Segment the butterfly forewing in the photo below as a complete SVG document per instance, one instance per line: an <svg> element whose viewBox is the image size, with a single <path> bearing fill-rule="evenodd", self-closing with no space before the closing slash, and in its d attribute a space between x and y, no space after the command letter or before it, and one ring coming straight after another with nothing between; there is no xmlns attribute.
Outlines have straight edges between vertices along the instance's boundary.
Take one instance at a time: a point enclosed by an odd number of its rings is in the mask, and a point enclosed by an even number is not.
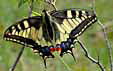
<svg viewBox="0 0 113 71"><path fill-rule="evenodd" d="M64 9L66 10L62 10L54 11L50 12L50 14L53 18L53 20L57 23L55 23L57 27L60 32L60 33L69 34L70 34L71 37L74 36L72 37L76 36L76 37L82 33L86 28L96 21L96 16L94 12L93 11L82 9L84 10L80 9ZM77 33L74 32L75 31L77 31ZM72 31L73 29L73 32Z"/></svg>
<svg viewBox="0 0 113 71"><path fill-rule="evenodd" d="M96 15L95 14L93 15L90 17L89 17L83 21L76 27L72 30L69 36L71 37L75 36L73 37L78 37L79 36L90 26L97 21Z"/></svg>
<svg viewBox="0 0 113 71"><path fill-rule="evenodd" d="M46 37L48 37L50 36L46 34L48 33L43 33L45 32L49 32L46 30L44 31L45 28L42 26L46 26L43 24L42 17L43 16L33 16L35 17L30 17L22 20L18 22L15 24L14 24L7 29L4 34L4 38L7 40L16 42L21 44L25 44L26 42L27 45L31 45L32 47L32 44L29 44L30 40L34 41L34 42L38 43L38 45L46 46L45 45L47 46L48 44L46 43L50 43L51 45L51 42L47 40L46 39ZM43 35L47 35L46 36L45 38L45 36Z"/></svg>

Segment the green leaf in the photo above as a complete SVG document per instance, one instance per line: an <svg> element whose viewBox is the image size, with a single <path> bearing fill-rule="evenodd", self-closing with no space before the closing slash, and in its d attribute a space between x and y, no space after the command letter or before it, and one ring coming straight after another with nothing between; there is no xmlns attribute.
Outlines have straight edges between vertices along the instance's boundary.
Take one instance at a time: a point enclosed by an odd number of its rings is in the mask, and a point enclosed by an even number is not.
<svg viewBox="0 0 113 71"><path fill-rule="evenodd" d="M32 16L40 16L42 15L34 11L32 11Z"/></svg>
<svg viewBox="0 0 113 71"><path fill-rule="evenodd" d="M19 0L18 7L19 8L27 2L29 1L27 0Z"/></svg>

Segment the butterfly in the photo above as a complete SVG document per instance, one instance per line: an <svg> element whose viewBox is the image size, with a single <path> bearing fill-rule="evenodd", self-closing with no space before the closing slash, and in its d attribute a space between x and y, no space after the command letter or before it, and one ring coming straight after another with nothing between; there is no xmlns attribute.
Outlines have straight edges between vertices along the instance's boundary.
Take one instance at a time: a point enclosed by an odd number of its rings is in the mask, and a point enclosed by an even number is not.
<svg viewBox="0 0 113 71"><path fill-rule="evenodd" d="M26 46L31 48L36 52L34 53L39 53L42 57L44 61L45 66L46 68L46 59L49 58L54 58L54 55L52 53L55 51L60 51L60 56L62 56L66 53L69 53L74 57L72 50L73 47L74 49L74 46L73 46L76 42L76 38L81 35L84 31L94 23L97 21L96 14L92 11L84 9L71 8L73 9L56 10L50 11L52 12L48 12L45 10L43 10L43 14L39 16L34 16L23 19L14 24L13 24L9 27L8 27L4 33L4 39L10 41L18 43Z"/></svg>

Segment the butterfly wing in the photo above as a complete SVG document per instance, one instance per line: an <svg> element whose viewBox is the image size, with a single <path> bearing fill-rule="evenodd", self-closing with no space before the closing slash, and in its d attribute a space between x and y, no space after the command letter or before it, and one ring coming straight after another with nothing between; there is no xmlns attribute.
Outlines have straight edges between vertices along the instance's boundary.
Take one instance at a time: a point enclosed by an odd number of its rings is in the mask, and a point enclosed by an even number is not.
<svg viewBox="0 0 113 71"><path fill-rule="evenodd" d="M57 28L59 31L60 38L57 40L60 40L61 43L60 44L61 51L60 56L62 56L66 53L70 53L73 57L75 61L75 58L73 54L71 45L73 45L76 41L75 42L73 41L77 39L76 38L82 34L87 28L97 21L96 16L96 14L92 11L87 10L83 9L64 9L66 10L61 10L55 11L57 10L50 12L51 17L52 15L52 20L54 21L56 26L57 26ZM68 52L69 51L71 52Z"/></svg>
<svg viewBox="0 0 113 71"><path fill-rule="evenodd" d="M50 12L50 14L53 18L53 19L56 23L55 24L57 25L58 29L61 33L59 34L62 34L67 35L67 36L68 37L64 39L66 39L70 37L76 37L82 34L92 23L96 22L96 16L94 12L89 10L82 9L78 9L74 8L75 9L69 9L54 11ZM68 35L66 34L70 34Z"/></svg>
<svg viewBox="0 0 113 71"><path fill-rule="evenodd" d="M27 45L32 47L33 45L34 47L33 43L36 44L37 42L37 45L46 46L47 46L49 42L49 44L52 43L48 40L46 39L49 37L48 33L45 32L48 32L48 27L45 27L45 24L43 24L42 16L33 16L35 17L30 17L22 20L18 22L17 23L12 25L5 31L4 36L5 39L11 41L24 45ZM51 28L50 26L49 28Z"/></svg>
<svg viewBox="0 0 113 71"><path fill-rule="evenodd" d="M22 20L18 22L17 23L12 25L7 29L6 30L4 34L4 39L10 41L18 43L32 48L36 54L38 52L42 57L44 61L45 66L46 68L46 58L54 58L54 55L50 52L50 48L53 46L48 46L52 44L53 36L52 26L50 24L48 20L46 20L46 22L44 22L46 18L47 19L47 17L47 15L43 21L43 19L42 16L33 16L35 17L30 17Z"/></svg>

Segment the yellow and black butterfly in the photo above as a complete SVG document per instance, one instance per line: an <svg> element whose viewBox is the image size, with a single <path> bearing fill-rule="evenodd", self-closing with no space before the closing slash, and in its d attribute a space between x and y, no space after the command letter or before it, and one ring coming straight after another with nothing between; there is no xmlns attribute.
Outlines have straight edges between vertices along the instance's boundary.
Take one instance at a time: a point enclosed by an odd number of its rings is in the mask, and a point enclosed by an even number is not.
<svg viewBox="0 0 113 71"><path fill-rule="evenodd" d="M44 61L46 67L46 57L50 58L50 57L54 58L54 54L53 56L52 52L57 51L61 51L60 56L62 56L65 54L63 53L68 53L68 51L71 51L70 54L74 57L72 52L72 50L73 46L72 46L75 42L76 38L82 34L88 27L97 21L96 16L96 14L92 11L83 9L79 9L74 8L74 9L56 10L49 12L48 12L45 10L43 10L43 14L40 16L35 16L26 18L20 21L15 24L11 25L5 32L4 35L4 39L10 41L14 42L30 47L34 50L38 52L42 57Z"/></svg>

